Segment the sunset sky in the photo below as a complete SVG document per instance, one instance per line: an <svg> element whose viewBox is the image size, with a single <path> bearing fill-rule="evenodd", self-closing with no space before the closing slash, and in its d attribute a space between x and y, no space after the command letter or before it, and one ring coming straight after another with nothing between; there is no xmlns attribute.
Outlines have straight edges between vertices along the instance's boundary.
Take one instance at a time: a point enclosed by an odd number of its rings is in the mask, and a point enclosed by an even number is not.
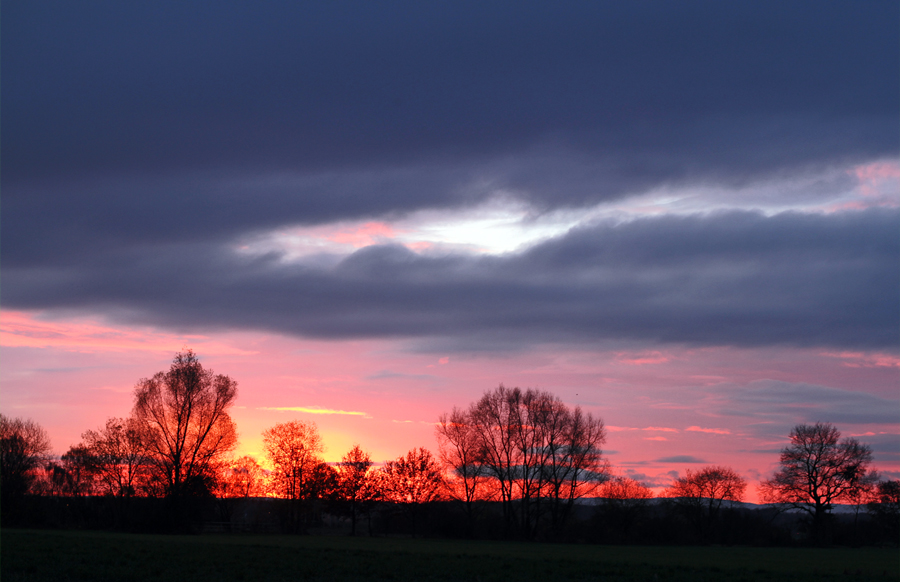
<svg viewBox="0 0 900 582"><path fill-rule="evenodd" d="M615 470L658 488L686 469L715 463L732 466L752 483L771 474L793 425L824 420L871 446L881 474L900 479L900 76L898 2L629 2L552 4L543 2L5 2L2 7L2 213L0 217L0 413L41 423L58 455L111 416L129 415L136 381L168 368L176 351L190 346L205 365L238 381L239 454L260 455L262 430L295 419L317 422L331 462L358 443L380 462L422 445L436 451L434 424L440 414L467 405L498 384L544 389L603 418L609 431L605 451Z"/></svg>

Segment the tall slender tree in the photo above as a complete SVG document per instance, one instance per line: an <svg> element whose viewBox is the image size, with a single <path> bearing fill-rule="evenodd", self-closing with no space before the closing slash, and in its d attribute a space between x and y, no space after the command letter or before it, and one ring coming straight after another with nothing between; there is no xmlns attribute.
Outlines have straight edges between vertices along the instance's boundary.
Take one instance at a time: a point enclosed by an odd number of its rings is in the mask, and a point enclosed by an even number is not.
<svg viewBox="0 0 900 582"><path fill-rule="evenodd" d="M339 495L351 520L351 537L356 534L357 519L361 511L365 511L367 505L375 496L375 490L371 473L372 462L370 456L357 444L343 456L337 468L339 485Z"/></svg>
<svg viewBox="0 0 900 582"><path fill-rule="evenodd" d="M470 414L454 406L452 413L441 415L435 428L435 432L439 447L439 456L446 473L445 485L449 496L463 503L466 512L469 534L472 535L480 501L492 498L492 491L487 482L487 467L481 462L482 447Z"/></svg>

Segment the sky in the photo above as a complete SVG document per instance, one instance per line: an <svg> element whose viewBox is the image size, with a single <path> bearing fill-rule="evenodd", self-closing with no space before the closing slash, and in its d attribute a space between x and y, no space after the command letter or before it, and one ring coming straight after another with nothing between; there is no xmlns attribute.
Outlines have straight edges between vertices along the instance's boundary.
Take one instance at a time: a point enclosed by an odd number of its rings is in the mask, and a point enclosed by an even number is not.
<svg viewBox="0 0 900 582"><path fill-rule="evenodd" d="M58 455L111 416L129 415L136 382L168 368L176 351L191 347L205 365L238 381L239 454L262 455L261 431L290 419L316 422L332 462L358 443L380 462L420 445L437 451L433 425L441 413L469 405L500 384L545 390L604 419L609 434L604 450L615 471L659 489L676 475L711 463L731 466L752 483L772 474L793 425L825 421L872 447L875 465L885 477L900 478L900 136L900 28L897 2L654 2L549 4L541 2L155 2L3 2L0 24L2 198L0 202L0 413L33 419L46 428Z"/></svg>

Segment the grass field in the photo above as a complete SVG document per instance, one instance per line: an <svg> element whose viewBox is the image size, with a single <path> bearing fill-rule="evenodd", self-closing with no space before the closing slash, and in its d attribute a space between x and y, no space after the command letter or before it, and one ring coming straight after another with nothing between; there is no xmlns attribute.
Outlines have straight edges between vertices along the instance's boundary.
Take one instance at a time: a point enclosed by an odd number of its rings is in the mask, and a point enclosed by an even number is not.
<svg viewBox="0 0 900 582"><path fill-rule="evenodd" d="M7 529L0 532L0 577L4 581L113 581L186 580L191 582L261 580L283 581L406 580L551 582L556 580L601 581L745 581L900 580L900 558L896 549L867 548L855 549L595 546L381 538L364 538L228 535L180 536L142 535L90 532L20 530Z"/></svg>

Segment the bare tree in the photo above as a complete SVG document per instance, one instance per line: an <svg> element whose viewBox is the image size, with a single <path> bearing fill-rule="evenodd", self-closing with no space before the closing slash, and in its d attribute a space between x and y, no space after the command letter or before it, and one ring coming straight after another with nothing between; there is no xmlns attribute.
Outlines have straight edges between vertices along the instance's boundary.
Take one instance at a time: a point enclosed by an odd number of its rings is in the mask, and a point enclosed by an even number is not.
<svg viewBox="0 0 900 582"><path fill-rule="evenodd" d="M548 506L553 528L561 527L576 500L605 479L606 468L600 447L605 441L605 431L602 421L582 412L579 408L570 409L556 397L546 392L507 387L500 385L471 406L466 416L473 438L477 443L477 462L495 482L500 494L501 505L508 534L514 523L524 537L533 537Z"/></svg>
<svg viewBox="0 0 900 582"><path fill-rule="evenodd" d="M413 535L416 534L418 517L423 506L439 499L442 486L442 473L439 463L427 449L421 447L409 450L406 456L402 456L395 460L386 462L381 470L382 475L381 486L384 499L404 506L411 518Z"/></svg>
<svg viewBox="0 0 900 582"><path fill-rule="evenodd" d="M900 532L900 480L883 480L878 482L872 493L867 506L868 511L887 534L887 539L896 541Z"/></svg>
<svg viewBox="0 0 900 582"><path fill-rule="evenodd" d="M675 500L676 504L686 511L687 516L697 529L700 536L707 536L719 513L724 501L737 502L742 501L747 485L746 480L729 467L719 466L707 466L697 471L687 470L685 476L676 478L670 487L665 491L664 495Z"/></svg>
<svg viewBox="0 0 900 582"><path fill-rule="evenodd" d="M841 433L834 425L827 423L817 423L813 425L796 425L789 435L791 443L780 452L780 468L771 479L763 481L760 486L761 498L768 503L784 504L807 512L813 519L813 532L817 542L822 542L826 517L835 503L851 500L859 489L873 480L874 475L869 470L872 458L871 448L852 438L841 439Z"/></svg>
<svg viewBox="0 0 900 582"><path fill-rule="evenodd" d="M262 468L253 456L243 456L225 465L223 469L223 474L219 480L219 486L218 495L227 498L237 498L260 497L265 494L264 473Z"/></svg>
<svg viewBox="0 0 900 582"><path fill-rule="evenodd" d="M473 532L479 500L492 498L492 492L487 483L487 468L482 462L482 445L469 412L454 407L452 413L440 415L435 431L439 446L439 457L446 471L445 484L450 497L462 502L465 508L470 536Z"/></svg>
<svg viewBox="0 0 900 582"><path fill-rule="evenodd" d="M355 536L358 515L367 509L366 505L376 497L370 472L373 463L368 453L364 452L358 444L343 456L337 468L338 474L340 497L346 504L347 513L351 520L351 536Z"/></svg>
<svg viewBox="0 0 900 582"><path fill-rule="evenodd" d="M602 457L600 446L605 443L606 433L602 420L593 418L591 414L586 414L578 407L571 411L556 399L552 406L555 411L551 430L546 431L548 436L542 444L547 453L544 467L547 496L550 500L552 528L561 528L571 512L576 499L594 493L599 486L609 478L609 465Z"/></svg>
<svg viewBox="0 0 900 582"><path fill-rule="evenodd" d="M269 481L272 493L276 496L289 500L285 517L290 530L299 531L303 528L303 521L306 514L302 502L311 499L316 486L317 468L323 462L320 456L324 448L315 423L298 421L277 424L263 432L264 450L272 465Z"/></svg>
<svg viewBox="0 0 900 582"><path fill-rule="evenodd" d="M98 430L88 430L82 434L83 442L89 453L96 474L99 494L126 497L134 496L146 472L148 459L142 431L139 422L132 418L126 419L112 417L107 420L104 427Z"/></svg>
<svg viewBox="0 0 900 582"><path fill-rule="evenodd" d="M212 370L204 368L192 350L177 353L168 372L159 372L151 378L139 381L135 390L135 402L133 416L142 434L153 470L165 485L166 495L175 498L198 491L208 490L215 466L236 444L237 438L235 426L228 413L236 398L238 384L228 376L214 374Z"/></svg>
<svg viewBox="0 0 900 582"><path fill-rule="evenodd" d="M0 505L3 509L3 515L16 519L22 498L30 492L37 477L37 471L42 468L50 452L50 442L46 432L41 426L29 419L10 418L0 413L0 494L2 498Z"/></svg>
<svg viewBox="0 0 900 582"><path fill-rule="evenodd" d="M622 476L615 476L604 482L599 488L597 492L601 498L600 512L605 521L613 528L619 540L628 540L634 526L641 518L647 509L648 501L654 497L653 492L641 483L633 479Z"/></svg>
<svg viewBox="0 0 900 582"><path fill-rule="evenodd" d="M275 495L283 498L296 500L305 498L311 482L314 476L313 471L322 460L320 456L324 448L315 423L298 421L277 424L263 432L263 441L266 455L272 464L273 469L270 476L272 491Z"/></svg>
<svg viewBox="0 0 900 582"><path fill-rule="evenodd" d="M521 398L521 392L518 388L510 389L501 384L497 389L485 393L480 400L471 405L469 412L473 431L480 444L479 463L483 465L487 474L493 478L499 492L502 511L507 532L511 529L514 519L514 510L513 503L518 469L521 463L520 452L515 439L515 430L520 423L517 403Z"/></svg>
<svg viewBox="0 0 900 582"><path fill-rule="evenodd" d="M83 444L70 446L68 451L62 455L59 466L66 473L66 486L64 490L65 495L79 497L94 494L97 488L97 481L98 469L93 455L89 448Z"/></svg>

